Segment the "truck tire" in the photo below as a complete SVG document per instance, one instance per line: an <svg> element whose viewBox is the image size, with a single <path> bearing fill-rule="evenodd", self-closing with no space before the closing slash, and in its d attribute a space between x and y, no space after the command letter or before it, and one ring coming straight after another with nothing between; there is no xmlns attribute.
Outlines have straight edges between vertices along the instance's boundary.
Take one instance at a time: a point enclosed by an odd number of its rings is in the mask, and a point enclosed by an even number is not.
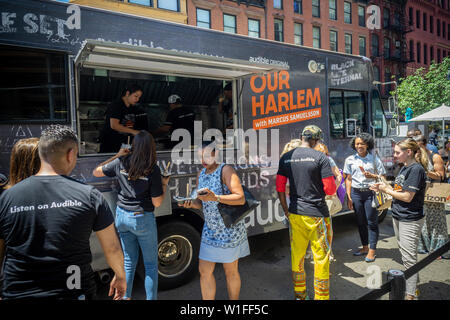
<svg viewBox="0 0 450 320"><path fill-rule="evenodd" d="M158 287L163 290L175 288L180 286L188 282L198 274L198 257L201 237L199 233L193 226L186 222L178 220L171 220L158 227L158 264L159 282Z"/></svg>
<svg viewBox="0 0 450 320"><path fill-rule="evenodd" d="M385 210L378 212L378 223L384 222L383 221L385 218L389 209L385 209Z"/></svg>

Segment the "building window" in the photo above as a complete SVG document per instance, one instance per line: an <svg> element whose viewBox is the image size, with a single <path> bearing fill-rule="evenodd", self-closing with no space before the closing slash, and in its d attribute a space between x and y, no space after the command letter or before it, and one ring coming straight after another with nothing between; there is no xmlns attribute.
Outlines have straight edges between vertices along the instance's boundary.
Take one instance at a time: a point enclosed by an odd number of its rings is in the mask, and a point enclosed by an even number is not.
<svg viewBox="0 0 450 320"><path fill-rule="evenodd" d="M352 54L352 35L346 33L345 36L345 53Z"/></svg>
<svg viewBox="0 0 450 320"><path fill-rule="evenodd" d="M434 60L434 47L432 46L430 46L430 62L431 64Z"/></svg>
<svg viewBox="0 0 450 320"><path fill-rule="evenodd" d="M437 62L440 63L441 61L441 50L439 49L437 49Z"/></svg>
<svg viewBox="0 0 450 320"><path fill-rule="evenodd" d="M330 30L330 50L333 51L338 51L338 35L337 31Z"/></svg>
<svg viewBox="0 0 450 320"><path fill-rule="evenodd" d="M315 17L320 17L320 0L312 0L312 16Z"/></svg>
<svg viewBox="0 0 450 320"><path fill-rule="evenodd" d="M416 10L416 28L420 28L420 11L418 10Z"/></svg>
<svg viewBox="0 0 450 320"><path fill-rule="evenodd" d="M432 16L430 16L430 26L429 24L430 28L430 33L434 33L434 17Z"/></svg>
<svg viewBox="0 0 450 320"><path fill-rule="evenodd" d="M390 56L390 39L388 38L384 38L384 58L388 59Z"/></svg>
<svg viewBox="0 0 450 320"><path fill-rule="evenodd" d="M414 42L415 41L411 40L409 42L409 49L410 59L411 61L415 61L414 58Z"/></svg>
<svg viewBox="0 0 450 320"><path fill-rule="evenodd" d="M427 31L427 15L424 11L423 16L423 30L426 31Z"/></svg>
<svg viewBox="0 0 450 320"><path fill-rule="evenodd" d="M446 24L444 20L442 23L442 34L443 38L446 38Z"/></svg>
<svg viewBox="0 0 450 320"><path fill-rule="evenodd" d="M421 46L419 42L416 45L416 57L417 57L416 61L417 63L421 63Z"/></svg>
<svg viewBox="0 0 450 320"><path fill-rule="evenodd" d="M224 32L231 33L236 33L236 16L232 15L224 14L223 16Z"/></svg>
<svg viewBox="0 0 450 320"><path fill-rule="evenodd" d="M344 22L348 24L351 24L352 22L352 17L351 2L344 1Z"/></svg>
<svg viewBox="0 0 450 320"><path fill-rule="evenodd" d="M385 28L389 27L390 23L390 10L387 8L383 8L383 27Z"/></svg>
<svg viewBox="0 0 450 320"><path fill-rule="evenodd" d="M277 9L282 9L282 0L273 0L274 8Z"/></svg>
<svg viewBox="0 0 450 320"><path fill-rule="evenodd" d="M409 12L408 17L409 21L408 19L408 23L411 27L413 24L413 8L411 7L409 7Z"/></svg>
<svg viewBox="0 0 450 320"><path fill-rule="evenodd" d="M337 20L337 7L336 0L329 0L329 19L333 20Z"/></svg>
<svg viewBox="0 0 450 320"><path fill-rule="evenodd" d="M294 43L297 45L303 45L303 24L299 23L294 23Z"/></svg>
<svg viewBox="0 0 450 320"><path fill-rule="evenodd" d="M362 56L366 56L366 38L362 36L360 36L359 39L359 55Z"/></svg>
<svg viewBox="0 0 450 320"><path fill-rule="evenodd" d="M130 3L142 5L153 7L153 1L151 0L129 0L128 2Z"/></svg>
<svg viewBox="0 0 450 320"><path fill-rule="evenodd" d="M283 42L283 20L278 19L274 19L274 40L277 41Z"/></svg>
<svg viewBox="0 0 450 320"><path fill-rule="evenodd" d="M180 12L179 5L179 1L177 0L157 0L158 8L163 9Z"/></svg>
<svg viewBox="0 0 450 320"><path fill-rule="evenodd" d="M361 6L358 6L358 25L362 27L363 27L367 26L365 24L366 19L365 16L365 7Z"/></svg>
<svg viewBox="0 0 450 320"><path fill-rule="evenodd" d="M378 57L379 55L379 39L378 35L374 34L372 34L371 46L372 56L374 57Z"/></svg>
<svg viewBox="0 0 450 320"><path fill-rule="evenodd" d="M437 31L437 36L440 36L441 34L441 30L440 25L441 27L440 20L441 19L437 19L437 25L436 23Z"/></svg>
<svg viewBox="0 0 450 320"><path fill-rule="evenodd" d="M424 44L423 49L424 54L423 57L423 61L424 59L423 63L425 64L428 64L428 48L426 44Z"/></svg>
<svg viewBox="0 0 450 320"><path fill-rule="evenodd" d="M260 20L248 19L248 34L250 37L259 38L260 36Z"/></svg>
<svg viewBox="0 0 450 320"><path fill-rule="evenodd" d="M447 27L447 40L450 40L450 24L448 24Z"/></svg>
<svg viewBox="0 0 450 320"><path fill-rule="evenodd" d="M202 28L206 28L210 29L211 27L210 15L210 11L208 10L198 8L196 9L197 21L197 26Z"/></svg>
<svg viewBox="0 0 450 320"><path fill-rule="evenodd" d="M313 48L321 48L321 32L320 27L317 27L313 26Z"/></svg>
<svg viewBox="0 0 450 320"><path fill-rule="evenodd" d="M3 102L0 111L0 122L13 121L36 121L67 122L69 114L68 83L67 56L61 53L10 46L0 46L2 57L0 64L2 75L0 82L0 98ZM5 139L2 143L4 147Z"/></svg>
<svg viewBox="0 0 450 320"><path fill-rule="evenodd" d="M302 0L294 0L294 13L301 14L303 14L302 5Z"/></svg>

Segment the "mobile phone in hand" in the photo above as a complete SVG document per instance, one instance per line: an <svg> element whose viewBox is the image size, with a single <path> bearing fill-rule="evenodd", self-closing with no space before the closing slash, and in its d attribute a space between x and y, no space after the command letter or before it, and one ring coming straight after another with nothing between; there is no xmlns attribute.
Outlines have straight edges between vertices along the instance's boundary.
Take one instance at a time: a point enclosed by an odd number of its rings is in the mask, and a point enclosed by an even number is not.
<svg viewBox="0 0 450 320"><path fill-rule="evenodd" d="M203 188L198 190L197 189L197 194L200 195L206 195L208 194L207 190L208 190L207 188Z"/></svg>

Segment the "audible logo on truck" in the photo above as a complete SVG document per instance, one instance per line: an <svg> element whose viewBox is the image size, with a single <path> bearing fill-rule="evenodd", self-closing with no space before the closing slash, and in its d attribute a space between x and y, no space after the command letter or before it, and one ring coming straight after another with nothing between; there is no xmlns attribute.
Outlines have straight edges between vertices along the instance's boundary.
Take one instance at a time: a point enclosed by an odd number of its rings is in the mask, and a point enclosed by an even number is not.
<svg viewBox="0 0 450 320"><path fill-rule="evenodd" d="M275 73L271 73L264 76L253 76L250 80L250 86L251 90L254 94L251 99L252 117L267 116L263 118L253 120L253 129L258 130L321 117L321 97L319 88L312 88L292 90L289 82L290 74L286 71L282 71ZM270 93L266 95L260 94L267 89ZM282 90L290 90L285 92L279 92Z"/></svg>

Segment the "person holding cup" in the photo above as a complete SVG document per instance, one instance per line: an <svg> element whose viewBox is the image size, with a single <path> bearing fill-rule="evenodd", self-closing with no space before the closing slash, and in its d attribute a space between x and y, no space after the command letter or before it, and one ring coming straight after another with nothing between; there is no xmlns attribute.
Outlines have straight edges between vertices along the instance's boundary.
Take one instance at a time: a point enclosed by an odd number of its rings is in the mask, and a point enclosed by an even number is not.
<svg viewBox="0 0 450 320"><path fill-rule="evenodd" d="M418 252L418 245L422 227L424 223L424 203L428 165L428 157L425 150L413 139L409 138L397 143L394 148L394 160L404 165L400 170L395 180L394 187L381 183L375 183L369 188L373 191L378 192L380 191L393 196L392 209L393 225L405 270L416 264ZM419 278L418 272L406 280L406 300L415 300L418 294L416 288Z"/></svg>
<svg viewBox="0 0 450 320"><path fill-rule="evenodd" d="M354 209L357 220L358 229L362 245L362 249L352 255L359 256L366 255L365 262L371 262L375 261L376 255L376 248L379 235L378 220L378 211L372 207L373 193L369 188L370 184L375 182L379 175L385 174L385 169L380 159L370 153L374 148L374 139L369 133L360 133L350 141L350 145L357 153L346 158L343 171L345 180L345 184L348 200L348 206L350 210Z"/></svg>

